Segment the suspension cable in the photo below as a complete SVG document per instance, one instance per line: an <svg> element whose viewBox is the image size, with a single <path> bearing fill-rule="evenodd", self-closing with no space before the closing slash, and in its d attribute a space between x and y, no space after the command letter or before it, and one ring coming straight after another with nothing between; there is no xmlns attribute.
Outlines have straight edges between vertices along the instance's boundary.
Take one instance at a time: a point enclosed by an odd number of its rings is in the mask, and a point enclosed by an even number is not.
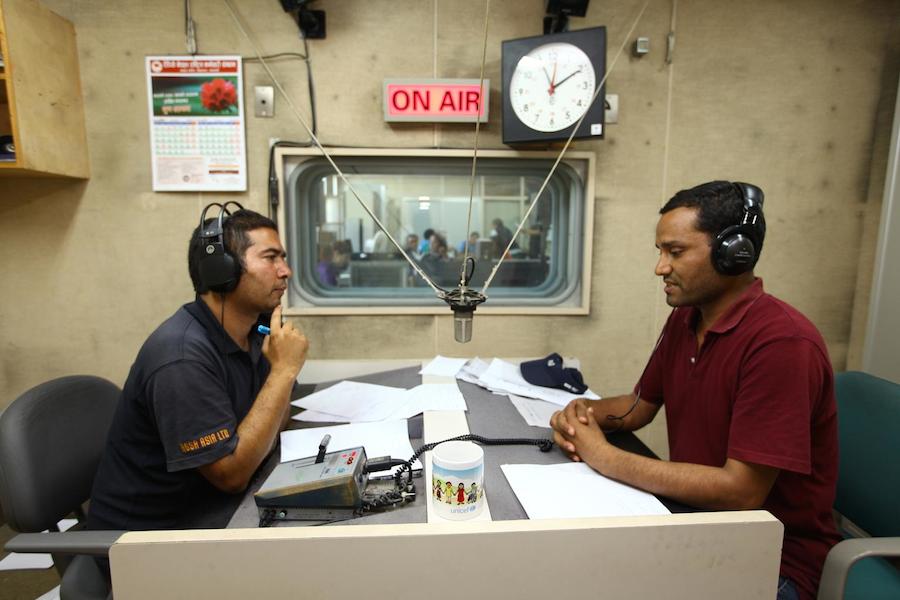
<svg viewBox="0 0 900 600"><path fill-rule="evenodd" d="M509 242L490 274L483 287L481 292L484 296L497 271L512 247L531 213L566 152L581 124L588 114L586 109L574 127L565 144L554 163ZM590 107L596 100L606 81L623 51L651 0L647 0L634 21L631 27L625 36L619 49L596 89L588 106Z"/></svg>
<svg viewBox="0 0 900 600"><path fill-rule="evenodd" d="M485 0L485 6L483 36L483 46L479 82L479 91L475 121L475 130L473 148L473 155L470 184L470 191L467 220L464 235L464 256L461 266L459 287L468 285L466 278L466 268L469 256L469 239L474 195L479 134L483 100L484 102L484 73L486 58L486 48L487 44L490 0Z"/></svg>
<svg viewBox="0 0 900 600"><path fill-rule="evenodd" d="M362 199L347 178L322 145L317 137L298 110L270 68L258 46L244 26L233 5L231 0L223 0L239 30L253 48L258 60L266 71L280 93L285 99L294 115L307 132L311 139L361 206L373 220L379 228L384 233L410 265L434 291L440 297L446 296L446 291L440 288L430 279L416 262L412 260L405 250L394 238L374 213Z"/></svg>

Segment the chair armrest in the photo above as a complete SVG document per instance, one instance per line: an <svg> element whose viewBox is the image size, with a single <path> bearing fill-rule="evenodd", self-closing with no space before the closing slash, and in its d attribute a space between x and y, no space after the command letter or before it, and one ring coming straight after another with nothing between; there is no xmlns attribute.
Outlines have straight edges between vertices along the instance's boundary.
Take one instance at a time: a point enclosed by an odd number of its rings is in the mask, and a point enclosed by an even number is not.
<svg viewBox="0 0 900 600"><path fill-rule="evenodd" d="M29 553L74 554L98 556L108 556L110 548L125 531L109 530L101 531L86 531L64 532L32 533L18 534L6 543L5 550L10 552Z"/></svg>
<svg viewBox="0 0 900 600"><path fill-rule="evenodd" d="M843 540L832 548L828 554L825 562L817 596L817 600L842 600L849 571L852 565L859 560L864 558L885 556L892 557L900 556L900 537L884 537L880 538L858 538Z"/></svg>

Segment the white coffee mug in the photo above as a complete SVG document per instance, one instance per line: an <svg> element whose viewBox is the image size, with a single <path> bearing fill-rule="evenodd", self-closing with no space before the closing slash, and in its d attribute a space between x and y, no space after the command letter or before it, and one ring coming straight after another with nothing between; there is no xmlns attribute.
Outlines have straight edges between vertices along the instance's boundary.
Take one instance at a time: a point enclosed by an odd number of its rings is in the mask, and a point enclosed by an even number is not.
<svg viewBox="0 0 900 600"><path fill-rule="evenodd" d="M484 453L481 447L471 442L452 441L439 444L432 452L432 503L435 513L442 518L453 520L463 520L475 517L482 511L484 504L483 482L484 478Z"/></svg>

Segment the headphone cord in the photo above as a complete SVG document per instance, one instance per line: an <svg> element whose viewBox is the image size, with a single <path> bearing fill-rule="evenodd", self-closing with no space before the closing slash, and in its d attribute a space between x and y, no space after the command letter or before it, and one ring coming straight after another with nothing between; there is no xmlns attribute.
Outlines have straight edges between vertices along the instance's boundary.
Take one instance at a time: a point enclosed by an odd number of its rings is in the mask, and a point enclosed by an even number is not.
<svg viewBox="0 0 900 600"><path fill-rule="evenodd" d="M230 382L230 371L228 363L228 353L226 347L228 334L225 328L225 323L224 319L225 313L226 292L220 292L221 307L220 310L220 324L222 328L222 354L225 370L225 388L226 394L229 394Z"/></svg>
<svg viewBox="0 0 900 600"><path fill-rule="evenodd" d="M616 415L606 414L606 421L617 421L615 429L608 431L604 430L605 433L615 433L621 430L625 424L625 420L635 409L641 398L642 380L665 335L665 330L669 320L674 313L673 309L657 339L649 357L643 369L638 382L635 398L628 410L620 415Z"/></svg>

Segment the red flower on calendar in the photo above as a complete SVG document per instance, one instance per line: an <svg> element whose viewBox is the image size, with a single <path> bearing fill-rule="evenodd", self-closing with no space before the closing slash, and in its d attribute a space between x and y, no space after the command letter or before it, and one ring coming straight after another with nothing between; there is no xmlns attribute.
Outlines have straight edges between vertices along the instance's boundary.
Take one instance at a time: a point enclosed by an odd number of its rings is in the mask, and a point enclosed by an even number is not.
<svg viewBox="0 0 900 600"><path fill-rule="evenodd" d="M216 112L221 112L227 110L237 104L237 94L235 86L232 82L220 78L216 78L203 84L200 90L200 97L202 105L208 110Z"/></svg>

